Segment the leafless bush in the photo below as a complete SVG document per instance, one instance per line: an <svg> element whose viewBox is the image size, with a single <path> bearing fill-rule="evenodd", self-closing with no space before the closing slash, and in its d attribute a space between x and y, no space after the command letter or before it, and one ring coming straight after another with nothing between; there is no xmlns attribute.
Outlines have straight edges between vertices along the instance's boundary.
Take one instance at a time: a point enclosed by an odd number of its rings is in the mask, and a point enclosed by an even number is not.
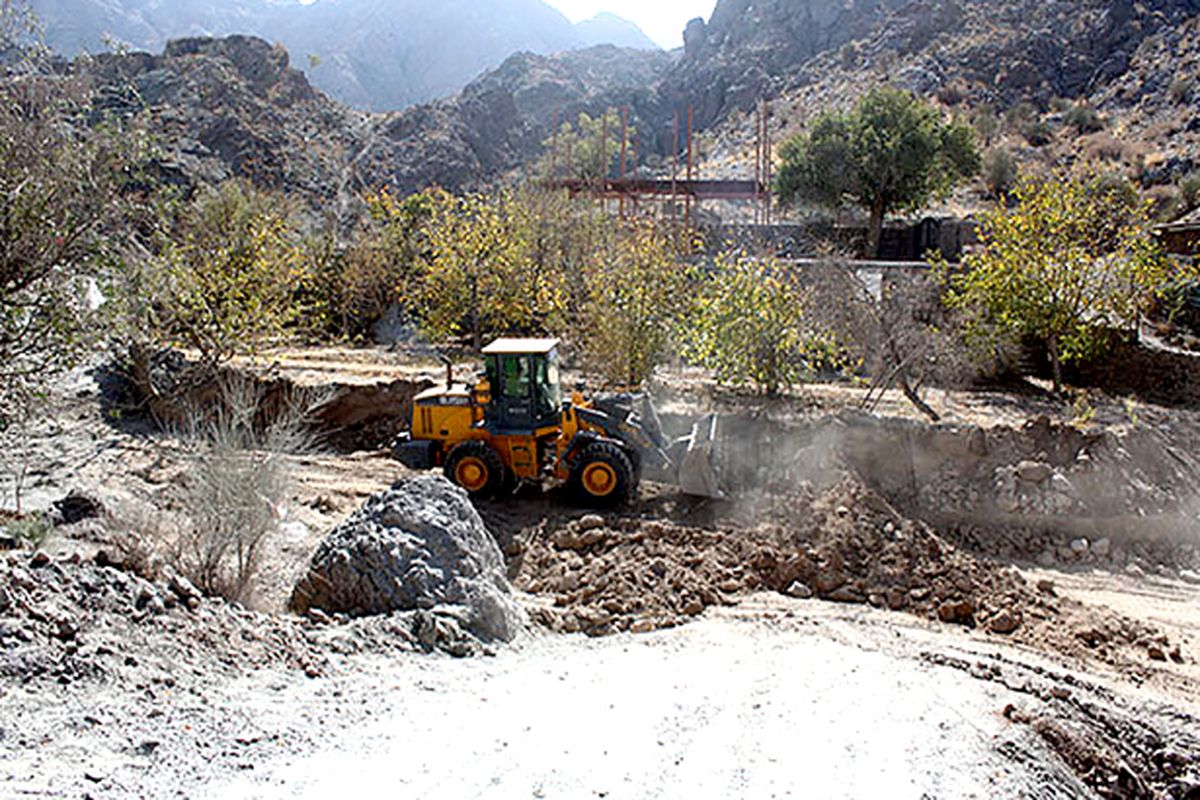
<svg viewBox="0 0 1200 800"><path fill-rule="evenodd" d="M188 472L183 501L187 520L181 531L174 565L203 592L243 603L249 599L268 537L276 529L292 479L286 455L310 451L315 443L306 423L315 405L311 398L297 396L280 401L282 406L263 413L267 394L263 386L250 378L227 376L220 381L217 400L206 407L193 407L187 415L186 427L179 432L187 453Z"/></svg>
<svg viewBox="0 0 1200 800"><path fill-rule="evenodd" d="M107 544L113 548L116 563L123 569L150 581L157 581L163 578L168 553L174 552L180 540L178 525L173 523L163 512L136 506L128 506L116 510L106 518Z"/></svg>
<svg viewBox="0 0 1200 800"><path fill-rule="evenodd" d="M871 382L869 391L863 402L864 407L874 408L888 389L898 386L912 404L933 421L939 421L939 415L922 397L923 388L931 384L950 386L968 383L978 374L939 301L937 282L928 275L884 275L877 290L868 287L848 260L831 254L813 268L814 313L821 314L820 324L832 333L861 365Z"/></svg>

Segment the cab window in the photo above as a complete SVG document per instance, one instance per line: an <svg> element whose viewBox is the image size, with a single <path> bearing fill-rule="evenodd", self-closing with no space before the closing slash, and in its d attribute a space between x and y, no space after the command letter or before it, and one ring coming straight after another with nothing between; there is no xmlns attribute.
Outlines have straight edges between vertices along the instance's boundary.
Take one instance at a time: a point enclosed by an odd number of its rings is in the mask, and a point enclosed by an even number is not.
<svg viewBox="0 0 1200 800"><path fill-rule="evenodd" d="M530 397L530 379L528 358L524 356L507 356L502 359L503 375L503 393L505 397L516 399Z"/></svg>
<svg viewBox="0 0 1200 800"><path fill-rule="evenodd" d="M560 371L557 353L551 352L543 358L536 359L536 392L537 412L542 416L557 413L562 405Z"/></svg>

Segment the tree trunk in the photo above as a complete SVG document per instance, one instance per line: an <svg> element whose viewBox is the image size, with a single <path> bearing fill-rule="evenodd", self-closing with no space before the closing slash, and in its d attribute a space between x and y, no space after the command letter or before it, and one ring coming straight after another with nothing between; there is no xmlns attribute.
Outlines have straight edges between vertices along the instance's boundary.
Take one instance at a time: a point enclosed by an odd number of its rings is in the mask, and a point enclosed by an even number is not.
<svg viewBox="0 0 1200 800"><path fill-rule="evenodd" d="M899 382L901 389L905 396L917 409L928 417L932 422L937 423L941 421L940 415L930 406L924 401L910 383L906 374L902 370L899 376Z"/></svg>
<svg viewBox="0 0 1200 800"><path fill-rule="evenodd" d="M1053 391L1055 395L1061 395L1063 382L1062 377L1061 363L1059 351L1059 343L1057 335L1051 335L1048 340L1048 351L1052 369L1053 387Z"/></svg>
<svg viewBox="0 0 1200 800"><path fill-rule="evenodd" d="M879 258L879 253L882 235L882 230L885 212L883 200L878 198L871 205L868 232L868 258L875 259Z"/></svg>

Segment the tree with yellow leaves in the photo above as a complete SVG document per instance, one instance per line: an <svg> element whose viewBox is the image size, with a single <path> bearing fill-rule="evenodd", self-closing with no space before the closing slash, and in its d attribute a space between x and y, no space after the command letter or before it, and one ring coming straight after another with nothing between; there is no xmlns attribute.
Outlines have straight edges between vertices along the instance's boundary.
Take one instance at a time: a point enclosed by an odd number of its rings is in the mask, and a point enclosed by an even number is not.
<svg viewBox="0 0 1200 800"><path fill-rule="evenodd" d="M1062 389L1062 364L1094 356L1104 344L1109 330L1134 328L1163 292L1175 268L1152 236L1150 209L1127 183L1101 174L1023 181L1012 194L1013 207L999 206L982 218L982 250L965 258L960 271L950 277L949 306L971 312L965 332L969 341L984 345L995 337L1033 337L1045 343L1051 361L1055 393Z"/></svg>
<svg viewBox="0 0 1200 800"><path fill-rule="evenodd" d="M691 289L694 285L693 272L679 257L671 239L662 229L647 221L633 221L620 229L607 249L599 253L587 272L587 300L583 308L581 324L585 357L589 366L613 382L628 387L637 386L646 380L670 349L676 327L691 306Z"/></svg>

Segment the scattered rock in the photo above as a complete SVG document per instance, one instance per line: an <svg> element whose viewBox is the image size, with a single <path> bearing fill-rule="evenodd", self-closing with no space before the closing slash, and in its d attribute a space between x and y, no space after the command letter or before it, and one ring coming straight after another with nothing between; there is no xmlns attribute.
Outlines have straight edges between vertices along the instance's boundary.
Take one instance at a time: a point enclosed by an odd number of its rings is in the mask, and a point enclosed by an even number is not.
<svg viewBox="0 0 1200 800"><path fill-rule="evenodd" d="M1028 460L1024 460L1017 464L1017 475L1021 481L1032 484L1040 484L1049 480L1054 473L1053 469L1050 465L1043 462Z"/></svg>
<svg viewBox="0 0 1200 800"><path fill-rule="evenodd" d="M597 514L588 514L579 519L575 524L575 528L581 532L585 532L604 528L606 524L605 519L601 516Z"/></svg>
<svg viewBox="0 0 1200 800"><path fill-rule="evenodd" d="M1130 563L1125 568L1126 573L1131 576L1140 578L1146 576L1144 571L1137 563Z"/></svg>
<svg viewBox="0 0 1200 800"><path fill-rule="evenodd" d="M989 620L988 625L988 629L995 633L1005 635L1013 633L1020 625L1020 617L1006 609L1000 611Z"/></svg>
<svg viewBox="0 0 1200 800"><path fill-rule="evenodd" d="M974 604L968 600L945 602L937 608L937 616L944 623L971 625L974 621Z"/></svg>
<svg viewBox="0 0 1200 800"><path fill-rule="evenodd" d="M1167 660L1166 654L1160 646L1156 644L1152 644L1147 647L1147 654L1150 659L1154 661L1163 662Z"/></svg>
<svg viewBox="0 0 1200 800"><path fill-rule="evenodd" d="M797 599L809 599L813 597L813 591L804 583L800 581L794 581L787 589L785 593L790 596Z"/></svg>
<svg viewBox="0 0 1200 800"><path fill-rule="evenodd" d="M53 519L56 524L63 525L71 525L89 519L94 519L103 515L105 511L104 506L97 498L77 490L73 490L63 498L53 503L54 510Z"/></svg>
<svg viewBox="0 0 1200 800"><path fill-rule="evenodd" d="M168 581L168 588L183 601L186 603L191 600L200 599L202 596L200 592L186 577L176 574L172 574Z"/></svg>
<svg viewBox="0 0 1200 800"><path fill-rule="evenodd" d="M31 558L29 563L32 568L39 569L43 568L50 564L51 560L50 556L44 551L38 549Z"/></svg>
<svg viewBox="0 0 1200 800"><path fill-rule="evenodd" d="M1069 546L1072 553L1077 556L1081 556L1087 553L1089 549L1089 541L1085 538L1078 538L1071 541Z"/></svg>
<svg viewBox="0 0 1200 800"><path fill-rule="evenodd" d="M656 628L656 627L653 621L646 619L641 619L633 623L630 628L630 631L635 634L641 634L653 632Z"/></svg>
<svg viewBox="0 0 1200 800"><path fill-rule="evenodd" d="M865 600L861 593L849 586L842 586L828 595L827 599L836 602L850 604L863 604Z"/></svg>

